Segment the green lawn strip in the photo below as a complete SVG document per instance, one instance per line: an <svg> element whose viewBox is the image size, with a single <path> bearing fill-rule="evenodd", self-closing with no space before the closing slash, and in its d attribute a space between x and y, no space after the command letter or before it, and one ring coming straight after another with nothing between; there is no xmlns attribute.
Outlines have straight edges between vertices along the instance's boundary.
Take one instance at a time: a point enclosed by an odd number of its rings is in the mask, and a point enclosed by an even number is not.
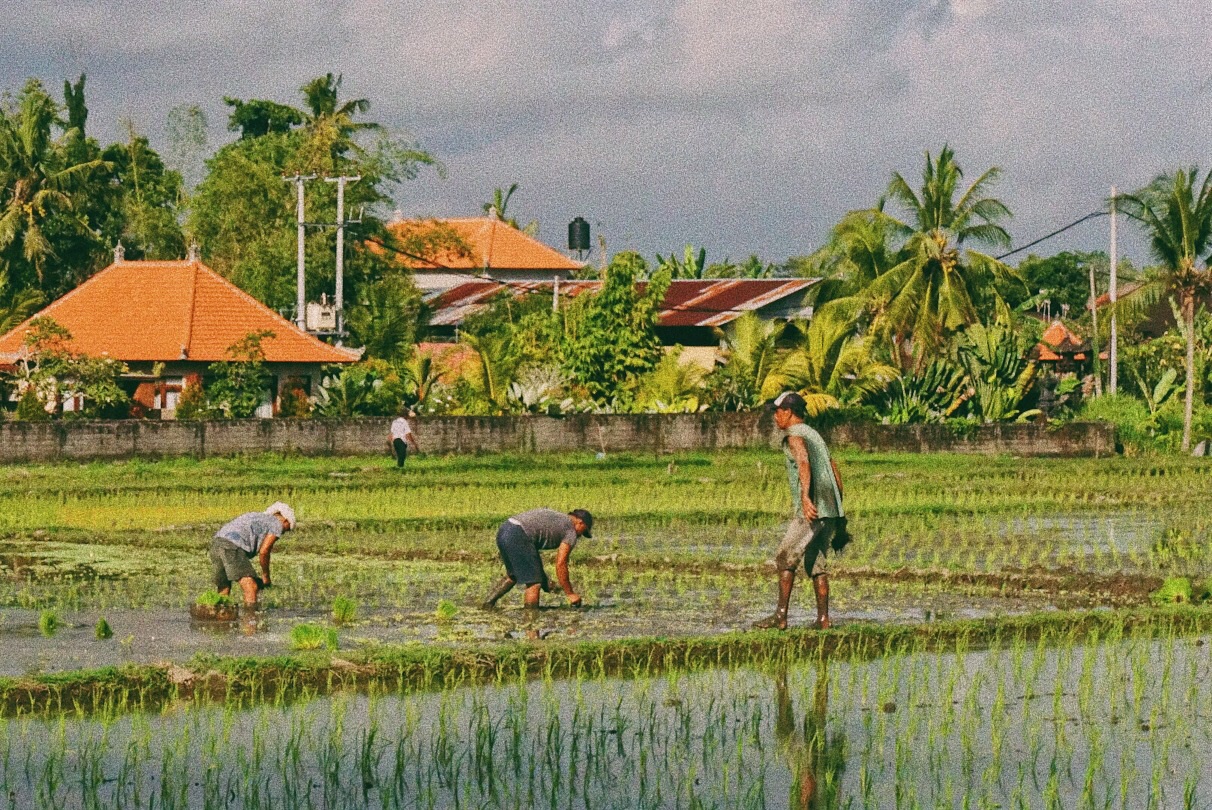
<svg viewBox="0 0 1212 810"><path fill-rule="evenodd" d="M1121 610L1068 611L913 625L853 623L825 632L806 630L747 632L704 637L655 637L596 642L515 642L476 648L412 644L335 653L313 652L267 658L198 656L187 665L131 665L40 676L0 678L0 708L7 715L35 712L55 714L154 709L174 700L193 699L239 702L287 701L339 689L371 687L404 691L443 689L537 678L641 677L673 670L764 666L826 656L857 660L959 648L969 650L1013 644L1017 640L1076 643L1127 637L1191 636L1212 631L1212 610L1187 605Z"/></svg>

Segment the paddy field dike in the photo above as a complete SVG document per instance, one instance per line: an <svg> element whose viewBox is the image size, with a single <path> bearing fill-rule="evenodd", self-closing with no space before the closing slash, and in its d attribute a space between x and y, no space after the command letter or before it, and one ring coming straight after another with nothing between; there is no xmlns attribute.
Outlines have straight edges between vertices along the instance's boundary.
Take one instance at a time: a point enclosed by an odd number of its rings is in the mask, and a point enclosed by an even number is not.
<svg viewBox="0 0 1212 810"><path fill-rule="evenodd" d="M252 457L0 466L0 807L431 808L458 807L898 807L1212 807L1212 607L1204 607L1209 583L1212 463L1170 458L1041 459L839 453L854 543L830 561L834 629L815 632L811 588L797 587L787 633L747 629L775 604L773 553L791 507L781 453L755 450L680 454L497 455L411 458L402 472L383 458ZM586 605L574 610L557 593L529 612L516 589L489 612L477 606L502 571L493 539L501 520L535 506L591 509L598 521L573 554L570 573ZM300 525L274 547L273 580L259 611L228 621L199 620L190 608L209 585L208 540L227 519L279 500L294 506Z"/></svg>

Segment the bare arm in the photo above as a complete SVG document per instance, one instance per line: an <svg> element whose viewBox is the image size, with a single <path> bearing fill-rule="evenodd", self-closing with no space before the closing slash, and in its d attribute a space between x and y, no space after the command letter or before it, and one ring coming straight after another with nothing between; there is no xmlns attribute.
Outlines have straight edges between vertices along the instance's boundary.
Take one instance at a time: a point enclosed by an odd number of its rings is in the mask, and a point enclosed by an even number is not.
<svg viewBox="0 0 1212 810"><path fill-rule="evenodd" d="M277 536L269 533L265 538L262 543L259 550L259 561L263 576L263 583L268 586L271 580L270 571L270 561L272 548Z"/></svg>
<svg viewBox="0 0 1212 810"><path fill-rule="evenodd" d="M799 473L801 506L804 517L810 520L815 520L818 516L817 510L811 498L812 473L806 444L800 436L788 436L788 444Z"/></svg>
<svg viewBox="0 0 1212 810"><path fill-rule="evenodd" d="M570 603L575 605L581 603L581 598L574 590L570 580L569 567L569 559L573 548L567 543L561 543L558 549L555 563L557 578Z"/></svg>
<svg viewBox="0 0 1212 810"><path fill-rule="evenodd" d="M419 446L414 435L411 431L406 434L406 442L412 446L414 452L420 452Z"/></svg>

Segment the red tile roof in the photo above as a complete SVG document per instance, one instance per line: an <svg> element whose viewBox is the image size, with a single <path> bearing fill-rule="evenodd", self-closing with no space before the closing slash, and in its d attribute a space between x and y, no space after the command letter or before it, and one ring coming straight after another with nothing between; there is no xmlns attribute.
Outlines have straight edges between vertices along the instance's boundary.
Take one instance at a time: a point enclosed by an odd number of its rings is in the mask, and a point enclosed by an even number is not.
<svg viewBox="0 0 1212 810"><path fill-rule="evenodd" d="M346 363L358 360L358 353L329 345L303 331L198 261L122 261L109 266L35 315L50 317L70 331L74 350L94 356L105 355L123 361L167 361L186 360L209 362L229 359L228 348L251 332L270 330L275 334L261 343L268 362L303 363ZM21 351L30 320L0 337L0 356L15 356Z"/></svg>
<svg viewBox="0 0 1212 810"><path fill-rule="evenodd" d="M389 224L388 229L401 236L429 227L435 222L449 227L465 242L471 252L471 256L459 255L453 251L446 251L431 257L401 257L400 262L413 269L502 270L556 270L573 271L580 270L584 265L565 256L555 249L495 218L488 217L433 220L406 220Z"/></svg>
<svg viewBox="0 0 1212 810"><path fill-rule="evenodd" d="M1084 352L1089 347L1060 321L1056 319L1044 332L1039 343L1030 351L1030 356L1034 359L1046 362L1053 362L1061 360L1063 355L1072 355L1074 360L1085 360Z"/></svg>
<svg viewBox="0 0 1212 810"><path fill-rule="evenodd" d="M790 295L801 292L816 283L818 279L708 279L704 280L673 280L666 294L660 314L660 325L665 327L684 326L721 326L734 320L745 312L761 309ZM516 297L532 293L552 294L552 284L548 282L507 282L484 281L465 283L433 295L427 299L433 310L431 325L453 326L487 306L488 300L503 290L509 290ZM602 285L600 281L575 280L559 282L560 296L575 296L587 291L595 291Z"/></svg>

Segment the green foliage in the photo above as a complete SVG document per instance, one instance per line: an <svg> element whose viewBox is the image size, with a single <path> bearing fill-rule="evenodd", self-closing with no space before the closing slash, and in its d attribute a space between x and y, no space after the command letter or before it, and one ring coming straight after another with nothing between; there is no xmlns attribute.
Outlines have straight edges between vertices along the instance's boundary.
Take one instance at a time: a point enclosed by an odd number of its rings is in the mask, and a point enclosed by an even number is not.
<svg viewBox="0 0 1212 810"><path fill-rule="evenodd" d="M581 296L572 304L562 362L576 384L584 387L589 397L602 404L614 401L626 405L633 401L640 377L653 369L660 360L662 352L656 329L659 313L670 279L667 271L659 271L650 278L641 293L635 283L647 273L647 265L637 253L620 253L615 256L607 268L603 286L597 294Z"/></svg>
<svg viewBox="0 0 1212 810"><path fill-rule="evenodd" d="M966 377L963 370L943 358L936 358L922 369L902 376L889 387L883 406L886 421L891 424L938 423L952 417L967 397Z"/></svg>
<svg viewBox="0 0 1212 810"><path fill-rule="evenodd" d="M51 318L43 316L33 319L23 340L24 354L19 360L17 377L24 390L18 411L20 419L41 419L34 411L36 397L42 404L53 403L57 411L61 399L79 398L78 415L86 417L123 416L129 412L129 397L117 382L127 369L125 364L107 357L94 357L74 352L71 347L72 333Z"/></svg>
<svg viewBox="0 0 1212 810"><path fill-rule="evenodd" d="M706 250L701 248L696 252L692 245L686 244L683 256L680 260L672 253L667 257L657 256L657 271L667 273L671 279L699 279L708 278L709 269L706 259Z"/></svg>
<svg viewBox="0 0 1212 810"><path fill-rule="evenodd" d="M1108 422L1115 426L1118 440L1124 447L1126 453L1137 453L1154 446L1156 425L1145 404L1139 399L1124 393L1118 393L1114 395L1107 394L1087 399L1077 417L1084 421Z"/></svg>
<svg viewBox="0 0 1212 810"><path fill-rule="evenodd" d="M176 419L186 420L207 418L211 413L207 403L207 395L201 380L189 380L185 385L179 397L175 414Z"/></svg>
<svg viewBox="0 0 1212 810"><path fill-rule="evenodd" d="M380 360L329 368L314 396L314 415L323 418L346 418L363 415L391 415L397 413L401 405L415 390L410 372L406 366L393 365Z"/></svg>
<svg viewBox="0 0 1212 810"><path fill-rule="evenodd" d="M1064 307L1068 307L1072 317L1087 309L1090 293L1089 274L1092 264L1098 273L1105 275L1109 259L1104 252L1078 252L1064 251L1052 256L1042 257L1032 254L1018 264L1017 271L1022 281L1000 285L1003 297L1011 307L1018 307L1030 299L1034 305L1048 302L1053 317L1060 317Z"/></svg>
<svg viewBox="0 0 1212 810"><path fill-rule="evenodd" d="M230 594L221 594L216 590L212 588L199 594L196 598L194 604L200 607L213 609L220 608L229 608L238 607L238 602Z"/></svg>
<svg viewBox="0 0 1212 810"><path fill-rule="evenodd" d="M327 649L331 651L337 649L338 641L337 631L333 628L324 627L313 623L304 623L293 626L290 632L289 643L291 649L298 651Z"/></svg>
<svg viewBox="0 0 1212 810"><path fill-rule="evenodd" d="M652 371L640 379L636 404L643 410L660 413L693 413L702 409L701 400L706 371L696 363L682 361L682 347L676 347L664 355Z"/></svg>
<svg viewBox="0 0 1212 810"><path fill-rule="evenodd" d="M766 380L779 361L778 346L786 330L786 322L762 319L756 313L746 312L718 332L726 354L726 360L722 367L713 371L706 383L710 391L709 398L716 407L726 410L741 410L756 407L762 403L766 390Z"/></svg>
<svg viewBox="0 0 1212 810"><path fill-rule="evenodd" d="M356 617L358 608L356 601L349 597L345 596L338 596L333 600L332 615L332 621L337 625L348 624L354 621Z"/></svg>
<svg viewBox="0 0 1212 810"><path fill-rule="evenodd" d="M1193 596L1192 582L1186 577L1171 577L1165 579L1161 587L1150 595L1151 602L1157 604L1191 603Z"/></svg>
<svg viewBox="0 0 1212 810"><path fill-rule="evenodd" d="M14 419L19 421L34 422L48 421L52 418L51 414L47 411L45 403L39 395L36 388L32 385L25 388L19 397L17 406L14 413Z"/></svg>
<svg viewBox="0 0 1212 810"><path fill-rule="evenodd" d="M265 367L264 352L260 343L266 338L273 337L274 333L268 330L248 334L227 349L231 360L213 363L207 368L212 378L207 389L209 408L226 418L248 418L254 416L264 398L270 375Z"/></svg>
<svg viewBox="0 0 1212 810"><path fill-rule="evenodd" d="M365 359L381 359L391 361L402 361L410 357L421 330L421 325L425 318L425 311L419 290L407 277L394 273L363 286L359 303L349 309L347 322L353 344L364 347Z"/></svg>
<svg viewBox="0 0 1212 810"><path fill-rule="evenodd" d="M55 611L51 609L45 609L40 612L38 623L39 632L45 637L51 637L55 635L58 630L62 625L61 619Z"/></svg>
<svg viewBox="0 0 1212 810"><path fill-rule="evenodd" d="M288 384L283 390L279 398L278 411L278 416L284 418L305 418L311 414L312 404L303 389L299 385ZM177 407L180 408L180 400Z"/></svg>
<svg viewBox="0 0 1212 810"><path fill-rule="evenodd" d="M113 637L113 631L105 617L99 617L94 627L94 635L99 640L106 640Z"/></svg>
<svg viewBox="0 0 1212 810"><path fill-rule="evenodd" d="M1025 349L1018 337L1009 327L999 324L989 327L975 324L967 329L957 348L958 363L965 369L971 393L966 406L973 416L985 423L1025 418L1035 414L1022 409L1022 404L1031 391L1035 379L1036 365L1025 359Z"/></svg>

